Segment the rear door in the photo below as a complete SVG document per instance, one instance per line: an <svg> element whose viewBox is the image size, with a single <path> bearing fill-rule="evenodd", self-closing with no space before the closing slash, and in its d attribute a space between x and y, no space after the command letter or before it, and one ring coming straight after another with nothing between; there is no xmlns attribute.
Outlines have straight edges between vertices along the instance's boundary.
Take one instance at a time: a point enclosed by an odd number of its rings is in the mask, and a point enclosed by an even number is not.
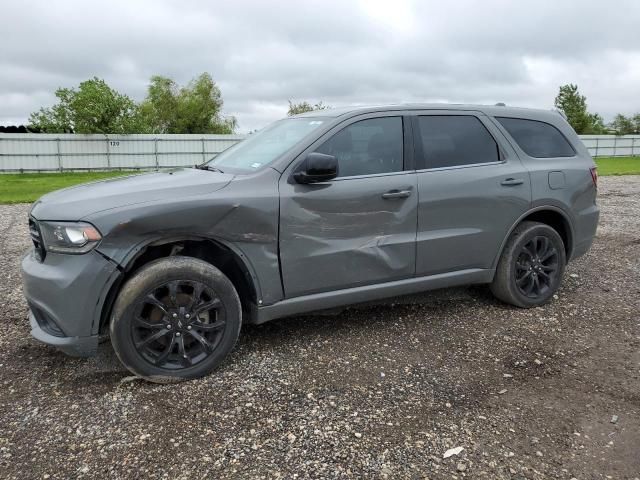
<svg viewBox="0 0 640 480"><path fill-rule="evenodd" d="M334 128L311 146L285 171L280 182L280 257L284 290L287 298L308 294L384 282L411 277L415 274L415 244L417 220L417 183L415 171L409 167L413 152L408 119L397 113L389 114L371 114L351 119ZM314 184L299 184L293 181L291 173L305 156L313 151L337 156L339 164L339 176L335 180Z"/></svg>
<svg viewBox="0 0 640 480"><path fill-rule="evenodd" d="M490 269L498 254L502 243L512 226L528 209L531 203L530 177L513 149L498 128L481 113L472 111L424 111L413 117L419 197L416 272L418 276L470 269Z"/></svg>

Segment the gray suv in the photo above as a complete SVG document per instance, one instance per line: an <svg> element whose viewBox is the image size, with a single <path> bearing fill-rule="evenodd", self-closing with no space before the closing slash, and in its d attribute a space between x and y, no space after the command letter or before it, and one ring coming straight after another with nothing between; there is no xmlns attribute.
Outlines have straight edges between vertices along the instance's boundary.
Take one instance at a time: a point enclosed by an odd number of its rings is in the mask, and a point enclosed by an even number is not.
<svg viewBox="0 0 640 480"><path fill-rule="evenodd" d="M593 160L570 126L558 112L492 106L434 105L398 105L313 112L278 121L198 167L133 176L82 185L45 195L33 205L28 221L35 248L22 260L23 276L33 337L68 353L83 356L95 354L100 337L107 333L121 362L135 374L157 382L200 377L218 366L233 348L243 323L259 324L277 318L420 291L465 284L488 284L498 299L519 307L535 307L549 301L560 285L566 263L590 249L600 214L596 202L597 175Z"/></svg>

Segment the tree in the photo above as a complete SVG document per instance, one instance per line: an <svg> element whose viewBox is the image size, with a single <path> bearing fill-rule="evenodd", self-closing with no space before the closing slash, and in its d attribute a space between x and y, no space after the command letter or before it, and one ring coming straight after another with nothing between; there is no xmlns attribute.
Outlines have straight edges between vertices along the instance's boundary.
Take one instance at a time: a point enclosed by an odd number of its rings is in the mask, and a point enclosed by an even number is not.
<svg viewBox="0 0 640 480"><path fill-rule="evenodd" d="M560 87L559 93L555 99L555 106L565 114L569 123L578 134L591 134L602 133L606 130L601 117L597 114L590 114L587 109L586 97L580 94L578 90L578 86L573 84L568 84Z"/></svg>
<svg viewBox="0 0 640 480"><path fill-rule="evenodd" d="M141 113L145 123L152 133L187 134L224 134L233 133L237 125L236 119L232 117L223 117L221 111L223 104L220 90L208 73L203 73L184 87L180 87L174 80L160 76L153 76L149 86L147 96L140 106Z"/></svg>
<svg viewBox="0 0 640 480"><path fill-rule="evenodd" d="M587 133L594 134L603 134L608 132L608 128L605 126L604 119L597 113L593 113L595 114L590 114L590 131Z"/></svg>
<svg viewBox="0 0 640 480"><path fill-rule="evenodd" d="M313 105L306 101L295 103L291 100L289 100L289 109L287 115L290 116L312 111L322 110L330 108L329 106L323 104L323 102L321 101Z"/></svg>
<svg viewBox="0 0 640 480"><path fill-rule="evenodd" d="M31 113L29 121L29 128L47 133L57 133L72 132L89 134L93 133L112 134L145 133L137 105L131 98L116 91L107 85L104 80L96 77L80 83L78 88L60 88L54 93L60 102L49 108L42 108L37 112Z"/></svg>
<svg viewBox="0 0 640 480"><path fill-rule="evenodd" d="M640 114L638 114L633 117L627 117L622 114L617 114L614 119L609 126L614 131L616 135L625 135L632 134L638 132L638 128L640 125Z"/></svg>

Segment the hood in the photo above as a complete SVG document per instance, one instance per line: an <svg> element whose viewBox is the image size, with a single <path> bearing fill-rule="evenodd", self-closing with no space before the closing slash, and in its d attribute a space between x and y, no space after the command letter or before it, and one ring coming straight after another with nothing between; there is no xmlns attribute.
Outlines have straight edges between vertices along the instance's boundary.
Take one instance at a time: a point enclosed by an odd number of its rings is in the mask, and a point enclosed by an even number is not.
<svg viewBox="0 0 640 480"><path fill-rule="evenodd" d="M151 202L172 197L181 198L210 193L223 188L233 179L234 175L195 169L179 169L170 171L144 174L116 178L84 184L56 191L43 196L32 206L31 215L40 220L77 221L92 213L139 203Z"/></svg>

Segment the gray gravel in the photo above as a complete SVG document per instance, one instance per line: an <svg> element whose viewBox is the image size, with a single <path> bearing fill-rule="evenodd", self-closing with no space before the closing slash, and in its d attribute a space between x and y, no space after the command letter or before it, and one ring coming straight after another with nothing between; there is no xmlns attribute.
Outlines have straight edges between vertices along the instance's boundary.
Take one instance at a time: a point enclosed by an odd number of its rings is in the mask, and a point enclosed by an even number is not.
<svg viewBox="0 0 640 480"><path fill-rule="evenodd" d="M95 359L71 359L31 339L20 287L19 260L29 243L26 225L27 205L0 206L0 322L0 478L336 478L639 478L640 472L640 176L600 178L601 227L591 253L570 265L559 298L543 308L519 310L497 303L483 286L413 296L347 310L334 316L320 315L295 318L244 328L238 347L224 366L208 378L176 385L153 385L132 378L117 362L107 342ZM461 453L443 459L446 450L463 446Z"/></svg>

